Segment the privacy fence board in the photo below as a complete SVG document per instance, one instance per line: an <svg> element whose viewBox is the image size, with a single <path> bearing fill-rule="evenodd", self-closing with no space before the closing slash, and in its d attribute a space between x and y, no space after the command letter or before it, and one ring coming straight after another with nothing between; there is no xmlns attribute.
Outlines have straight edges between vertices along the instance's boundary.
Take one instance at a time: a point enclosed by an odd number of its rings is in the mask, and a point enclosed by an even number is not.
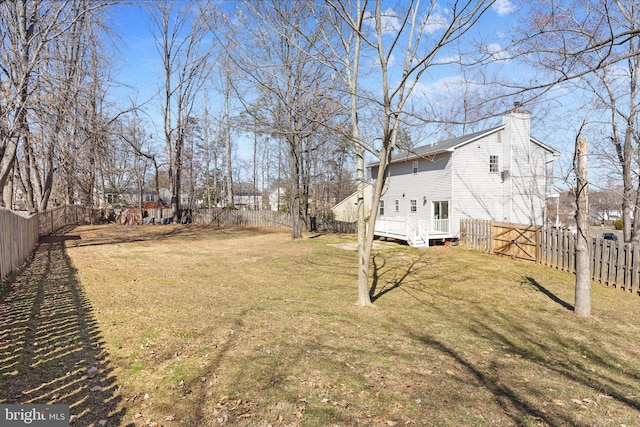
<svg viewBox="0 0 640 427"><path fill-rule="evenodd" d="M508 256L512 258L531 261L537 261L539 248L538 244L540 227L529 226L525 225L500 222L492 222L490 227L491 231L492 252L501 255Z"/></svg>
<svg viewBox="0 0 640 427"><path fill-rule="evenodd" d="M4 280L9 274L20 268L32 253L38 242L39 237L50 234L67 225L89 223L95 216L97 211L79 206L69 205L54 208L48 211L25 216L4 208L0 208L0 280Z"/></svg>
<svg viewBox="0 0 640 427"><path fill-rule="evenodd" d="M210 211L204 209L200 210L194 210L191 215L194 223L219 226L256 227L292 228L292 219L290 214L281 212L266 210L214 210ZM312 224L308 224L309 228L313 223L315 226L315 231L321 232L338 233L357 233L357 222L344 222L332 220L326 220L315 223L311 220Z"/></svg>
<svg viewBox="0 0 640 427"><path fill-rule="evenodd" d="M37 215L33 215L25 217L3 208L0 208L0 281L5 279L10 273L18 269L30 255L38 240L38 220Z"/></svg>
<svg viewBox="0 0 640 427"><path fill-rule="evenodd" d="M491 221L468 219L464 219L461 221L460 232L460 242L464 244L468 248L481 250L485 252L491 252Z"/></svg>
<svg viewBox="0 0 640 427"><path fill-rule="evenodd" d="M468 248L479 249L492 254L509 256L517 259L533 261L546 266L575 274L575 253L576 235L566 230L546 229L518 224L503 223L486 220L462 219L461 224L460 244ZM640 296L640 248L636 245L594 237L591 241L590 251L591 259L590 266L592 280Z"/></svg>
<svg viewBox="0 0 640 427"><path fill-rule="evenodd" d="M252 227L261 227L292 228L291 214L273 211L261 210L252 211L248 210L194 210L192 214L192 221L195 223L208 225L223 226Z"/></svg>

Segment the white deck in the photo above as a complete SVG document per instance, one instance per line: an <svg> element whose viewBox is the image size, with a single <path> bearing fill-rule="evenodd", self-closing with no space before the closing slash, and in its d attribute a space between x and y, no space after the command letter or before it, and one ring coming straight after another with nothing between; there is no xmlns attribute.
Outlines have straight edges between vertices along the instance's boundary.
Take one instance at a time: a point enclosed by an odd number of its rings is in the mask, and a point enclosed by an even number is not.
<svg viewBox="0 0 640 427"><path fill-rule="evenodd" d="M428 247L430 239L437 239L452 238L451 231L451 219L437 220L425 220L413 218L383 218L376 218L374 236L386 237L400 240L407 241L410 246L419 247Z"/></svg>

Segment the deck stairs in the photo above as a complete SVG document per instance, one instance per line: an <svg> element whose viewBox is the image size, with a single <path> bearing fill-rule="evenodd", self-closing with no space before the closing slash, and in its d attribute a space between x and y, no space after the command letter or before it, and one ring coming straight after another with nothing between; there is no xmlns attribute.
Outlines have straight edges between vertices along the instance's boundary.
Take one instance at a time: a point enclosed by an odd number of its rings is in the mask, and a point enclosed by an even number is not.
<svg viewBox="0 0 640 427"><path fill-rule="evenodd" d="M410 246L420 248L429 247L429 241L433 239L439 239L452 237L450 233L450 220L425 220L411 217L389 217L377 218L374 233L375 236L391 238L406 241Z"/></svg>

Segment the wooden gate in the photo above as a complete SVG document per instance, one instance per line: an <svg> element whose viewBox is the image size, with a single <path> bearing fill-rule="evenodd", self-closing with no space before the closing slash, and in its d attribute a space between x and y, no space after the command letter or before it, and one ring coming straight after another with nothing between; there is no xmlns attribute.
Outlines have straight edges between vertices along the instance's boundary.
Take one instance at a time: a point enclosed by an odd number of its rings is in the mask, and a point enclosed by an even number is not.
<svg viewBox="0 0 640 427"><path fill-rule="evenodd" d="M528 225L499 222L492 222L491 231L491 252L500 255L508 256L512 258L537 262L539 258L539 243L541 227Z"/></svg>

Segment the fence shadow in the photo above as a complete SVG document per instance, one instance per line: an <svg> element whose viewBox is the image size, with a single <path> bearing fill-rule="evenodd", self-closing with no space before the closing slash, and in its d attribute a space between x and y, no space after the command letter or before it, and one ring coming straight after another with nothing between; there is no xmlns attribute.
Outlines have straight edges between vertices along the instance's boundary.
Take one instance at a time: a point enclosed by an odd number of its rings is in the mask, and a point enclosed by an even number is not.
<svg viewBox="0 0 640 427"><path fill-rule="evenodd" d="M112 370L100 331L93 315L93 308L77 278L77 274L65 250L64 229L56 234L42 239L31 258L22 270L18 271L0 304L0 403L65 404L70 406L70 414L75 420L75 425L99 425L102 419L109 425L124 425L124 410L118 391L118 382Z"/></svg>

